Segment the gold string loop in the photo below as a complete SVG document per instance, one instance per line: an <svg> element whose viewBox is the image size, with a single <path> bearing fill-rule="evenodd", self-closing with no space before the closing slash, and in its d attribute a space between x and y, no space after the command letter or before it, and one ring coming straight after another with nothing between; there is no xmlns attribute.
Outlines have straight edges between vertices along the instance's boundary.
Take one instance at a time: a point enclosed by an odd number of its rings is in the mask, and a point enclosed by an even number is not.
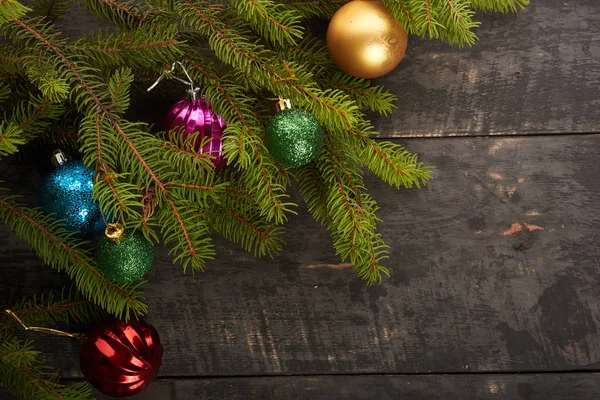
<svg viewBox="0 0 600 400"><path fill-rule="evenodd" d="M40 327L32 327L25 325L19 317L11 310L5 308L4 312L14 318L24 330L29 331L33 331L61 336L64 336L81 340L83 339L83 335L79 334L70 333L50 328Z"/></svg>

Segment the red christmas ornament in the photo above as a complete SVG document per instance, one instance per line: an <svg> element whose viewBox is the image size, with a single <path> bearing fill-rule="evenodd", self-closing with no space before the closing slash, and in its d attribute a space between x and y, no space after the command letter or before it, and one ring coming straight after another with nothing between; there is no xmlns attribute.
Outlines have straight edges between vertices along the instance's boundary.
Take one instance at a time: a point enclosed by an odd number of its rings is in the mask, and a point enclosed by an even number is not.
<svg viewBox="0 0 600 400"><path fill-rule="evenodd" d="M135 395L144 389L156 376L162 361L163 350L157 330L143 320L134 320L127 322L114 320L97 325L87 336L82 345L80 362L83 374L88 382L101 392L111 397L125 397Z"/></svg>
<svg viewBox="0 0 600 400"><path fill-rule="evenodd" d="M185 99L179 101L172 107L165 118L163 125L163 130L168 131L179 128L183 128L184 140L189 135L195 132L199 132L195 145L196 151L200 150L201 153L209 153L214 156L213 163L217 169L226 166L227 162L224 158L222 152L222 133L227 125L221 116L213 112L210 106L206 101L204 95L202 98L193 100ZM205 146L200 149L201 144L205 137L211 139Z"/></svg>

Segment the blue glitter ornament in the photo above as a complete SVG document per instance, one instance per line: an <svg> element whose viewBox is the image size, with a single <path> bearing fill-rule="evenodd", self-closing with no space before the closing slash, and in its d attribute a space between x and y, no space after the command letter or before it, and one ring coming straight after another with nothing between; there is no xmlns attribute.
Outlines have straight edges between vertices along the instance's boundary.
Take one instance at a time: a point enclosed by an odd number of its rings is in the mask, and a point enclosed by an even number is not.
<svg viewBox="0 0 600 400"><path fill-rule="evenodd" d="M58 152L53 156L58 165L43 181L39 193L39 205L46 214L54 214L54 219L63 220L67 229L80 232L83 237L96 233L102 224L99 206L92 198L94 171L84 166L81 161L73 160L66 160L64 154Z"/></svg>

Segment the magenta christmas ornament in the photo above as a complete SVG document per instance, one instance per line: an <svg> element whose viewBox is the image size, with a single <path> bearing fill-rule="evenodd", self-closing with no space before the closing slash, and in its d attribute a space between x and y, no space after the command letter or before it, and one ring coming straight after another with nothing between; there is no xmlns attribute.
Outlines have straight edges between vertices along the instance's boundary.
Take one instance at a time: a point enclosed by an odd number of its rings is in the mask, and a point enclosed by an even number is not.
<svg viewBox="0 0 600 400"><path fill-rule="evenodd" d="M163 129L168 132L179 129L185 140L190 135L199 131L195 144L195 150L204 153L209 153L214 157L213 162L216 168L221 168L226 166L227 162L223 156L222 141L222 133L226 126L226 123L221 116L212 111L211 107L206 101L204 95L199 99L183 99L176 103L170 110L164 120ZM201 148L201 145L206 137L210 140Z"/></svg>
<svg viewBox="0 0 600 400"><path fill-rule="evenodd" d="M151 91L164 79L169 77L189 86L188 93L190 97L179 101L170 109L163 122L163 129L169 135L182 134L185 141L190 134L199 133L194 144L195 150L201 153L210 153L213 157L213 163L217 169L226 166L227 162L223 155L222 133L226 127L226 123L223 118L214 112L203 95L199 100L196 95L199 90L195 85L187 70L181 62L175 61L169 69L164 70L162 75L146 90ZM188 80L172 75L178 65ZM175 139L171 136L167 137L171 140Z"/></svg>

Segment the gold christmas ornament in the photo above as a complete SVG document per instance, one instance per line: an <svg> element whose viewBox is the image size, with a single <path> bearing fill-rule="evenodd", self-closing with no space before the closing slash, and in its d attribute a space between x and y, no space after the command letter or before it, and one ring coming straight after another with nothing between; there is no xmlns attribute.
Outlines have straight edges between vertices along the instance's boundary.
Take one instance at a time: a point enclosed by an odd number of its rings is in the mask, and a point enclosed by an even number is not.
<svg viewBox="0 0 600 400"><path fill-rule="evenodd" d="M408 37L407 33L394 18L382 2L378 0L355 0L346 4L337 11L330 22L327 34L328 51L335 63L345 72L353 76L361 78L378 78L392 71L401 61L406 51Z"/></svg>

